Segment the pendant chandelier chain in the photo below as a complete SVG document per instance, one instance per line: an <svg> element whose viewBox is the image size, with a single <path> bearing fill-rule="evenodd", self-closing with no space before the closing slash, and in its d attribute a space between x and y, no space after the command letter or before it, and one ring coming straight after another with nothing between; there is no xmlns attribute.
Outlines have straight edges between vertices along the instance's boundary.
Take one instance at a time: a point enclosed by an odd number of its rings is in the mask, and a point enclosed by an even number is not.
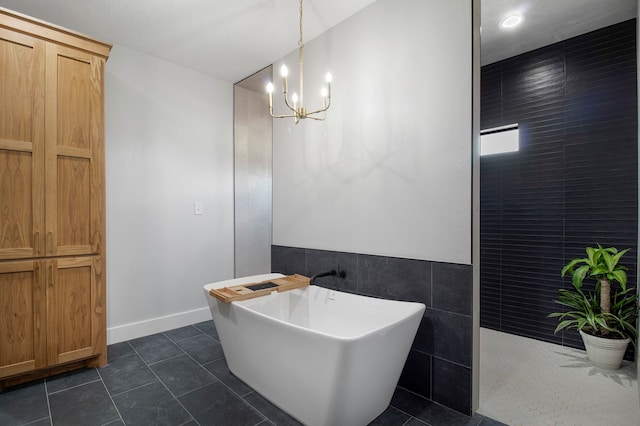
<svg viewBox="0 0 640 426"><path fill-rule="evenodd" d="M303 66L303 52L304 48L303 37L303 0L300 0L299 3L300 3L299 16L300 17L299 22L300 36L298 44L299 56L299 95L300 107L303 108L304 97L304 93Z"/></svg>
<svg viewBox="0 0 640 426"><path fill-rule="evenodd" d="M300 0L299 17L300 17L299 22L299 32L300 36L298 44L299 48L303 46L303 0Z"/></svg>

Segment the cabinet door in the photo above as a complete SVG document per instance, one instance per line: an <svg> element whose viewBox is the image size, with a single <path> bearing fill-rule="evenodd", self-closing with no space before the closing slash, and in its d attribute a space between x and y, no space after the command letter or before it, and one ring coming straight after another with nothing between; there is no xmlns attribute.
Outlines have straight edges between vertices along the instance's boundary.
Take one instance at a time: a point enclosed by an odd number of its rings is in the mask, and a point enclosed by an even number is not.
<svg viewBox="0 0 640 426"><path fill-rule="evenodd" d="M47 347L48 363L53 365L91 357L105 352L106 337L104 333L106 328L104 307L105 301L104 280L102 270L103 265L99 257L93 256L88 257L68 258L47 261Z"/></svg>
<svg viewBox="0 0 640 426"><path fill-rule="evenodd" d="M46 66L46 145L45 149L46 193L46 256L53 256L104 253L104 176L103 81L104 58L48 43Z"/></svg>
<svg viewBox="0 0 640 426"><path fill-rule="evenodd" d="M45 46L44 42L19 33L13 33L0 27L0 259L28 258L44 254L44 110Z"/></svg>
<svg viewBox="0 0 640 426"><path fill-rule="evenodd" d="M42 261L12 261L0 263L0 377L6 377L38 369L46 366L46 332L45 328L46 314L46 307L44 283L42 275Z"/></svg>

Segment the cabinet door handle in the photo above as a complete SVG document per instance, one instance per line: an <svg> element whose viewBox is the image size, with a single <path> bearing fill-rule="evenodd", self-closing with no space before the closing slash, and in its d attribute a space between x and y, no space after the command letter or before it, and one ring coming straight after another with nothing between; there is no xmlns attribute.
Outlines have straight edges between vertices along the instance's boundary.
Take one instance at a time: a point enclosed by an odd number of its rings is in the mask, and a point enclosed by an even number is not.
<svg viewBox="0 0 640 426"><path fill-rule="evenodd" d="M38 232L36 232L35 237L36 254L38 254L39 256L41 248L40 247L40 233Z"/></svg>
<svg viewBox="0 0 640 426"><path fill-rule="evenodd" d="M51 263L48 268L49 272L49 276L48 279L49 285L51 288L54 287L54 281L53 270L53 266Z"/></svg>
<svg viewBox="0 0 640 426"><path fill-rule="evenodd" d="M48 249L50 254L53 254L53 243L52 236L53 238L52 232L48 232L47 237L46 246Z"/></svg>
<svg viewBox="0 0 640 426"><path fill-rule="evenodd" d="M41 291L41 287L44 283L42 281L41 270L39 262L35 262L34 272L35 276L36 284L36 289L38 289L38 291ZM40 315L36 313L35 322L36 330L41 330L41 324Z"/></svg>

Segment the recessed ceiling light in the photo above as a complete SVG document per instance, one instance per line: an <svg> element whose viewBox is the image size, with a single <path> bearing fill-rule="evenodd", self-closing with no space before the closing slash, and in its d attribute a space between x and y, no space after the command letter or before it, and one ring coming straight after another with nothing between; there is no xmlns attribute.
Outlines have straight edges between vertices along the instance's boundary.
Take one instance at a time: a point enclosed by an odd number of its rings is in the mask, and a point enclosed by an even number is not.
<svg viewBox="0 0 640 426"><path fill-rule="evenodd" d="M500 25L503 28L507 28L507 29L515 27L521 23L523 19L522 16L518 15L510 15L503 20Z"/></svg>

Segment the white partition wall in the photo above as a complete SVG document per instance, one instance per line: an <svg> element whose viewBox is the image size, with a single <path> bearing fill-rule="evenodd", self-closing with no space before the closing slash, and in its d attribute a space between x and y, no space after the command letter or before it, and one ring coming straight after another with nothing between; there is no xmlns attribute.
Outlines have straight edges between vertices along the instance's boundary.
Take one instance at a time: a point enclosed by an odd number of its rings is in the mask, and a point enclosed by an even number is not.
<svg viewBox="0 0 640 426"><path fill-rule="evenodd" d="M325 122L304 121L297 125L288 120L274 120L273 147L273 243L277 245L320 249L466 264L471 264L471 183L472 1L380 0L305 45L305 107L312 108L320 103L319 91L328 70L334 76L332 105ZM282 60L290 67L289 89L292 93L297 86L297 51ZM282 103L277 89L273 95L276 111ZM278 90L281 79L277 75L274 84ZM274 73L278 72L281 62L274 63Z"/></svg>

